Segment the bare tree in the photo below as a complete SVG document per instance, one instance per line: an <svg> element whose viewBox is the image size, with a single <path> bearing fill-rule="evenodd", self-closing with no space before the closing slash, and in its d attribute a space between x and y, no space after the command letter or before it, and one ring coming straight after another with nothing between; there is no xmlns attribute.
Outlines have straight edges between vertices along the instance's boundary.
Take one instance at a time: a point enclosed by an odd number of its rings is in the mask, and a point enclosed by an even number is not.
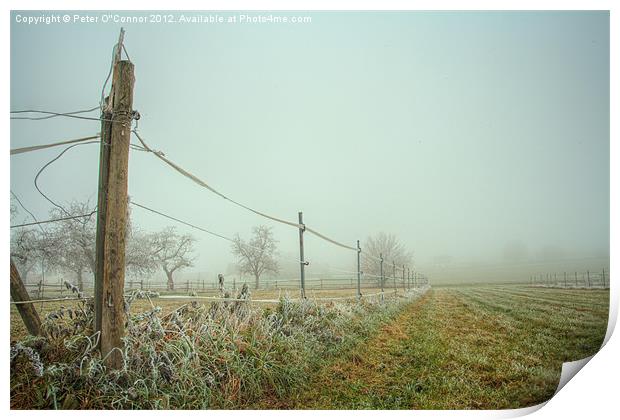
<svg viewBox="0 0 620 420"><path fill-rule="evenodd" d="M193 247L195 240L192 236L187 234L183 235L177 234L174 227L168 227L160 232L152 235L152 254L157 262L163 269L167 277L167 290L174 290L174 286L173 275L176 271L186 267L191 267L193 264L193 258L190 254L194 251Z"/></svg>
<svg viewBox="0 0 620 420"><path fill-rule="evenodd" d="M26 282L28 275L38 263L47 264L55 247L50 238L40 226L37 227L19 227L11 230L10 241L10 255L14 262L20 274L22 281ZM10 212L11 224L19 217L19 212L16 206L11 202Z"/></svg>
<svg viewBox="0 0 620 420"><path fill-rule="evenodd" d="M247 243L242 240L238 234L235 237L232 246L232 252L237 258L239 268L241 273L245 273L253 275L255 279L255 288L259 287L260 276L267 272L278 274L279 267L275 257L277 252L276 246L277 242L273 235L272 228L261 225L253 228L253 237Z"/></svg>
<svg viewBox="0 0 620 420"><path fill-rule="evenodd" d="M56 221L49 232L50 240L56 244L51 262L56 268L75 274L77 286L80 290L84 290L84 274L89 273L93 276L96 271L96 240L97 218L95 213L88 217ZM131 223L131 217L128 217L126 233L126 266L128 271L136 275L144 275L152 273L157 268L157 263L152 255L149 236L143 233ZM57 209L51 209L50 216L55 219L64 218L68 215L75 216L89 214L93 211L90 202L73 201L64 207L65 210Z"/></svg>
<svg viewBox="0 0 620 420"><path fill-rule="evenodd" d="M130 225L131 229L128 230L127 234L126 253L125 257L126 267L129 273L136 277L140 277L140 287L143 288L143 281L144 277L148 276L157 270L159 263L154 253L154 248L153 235L144 232Z"/></svg>
<svg viewBox="0 0 620 420"><path fill-rule="evenodd" d="M51 262L56 268L75 274L77 286L80 290L84 290L84 273L95 273L96 267L95 239L96 233L96 214L92 214L90 217L61 220L54 223L50 232L55 242L59 245L56 249L54 257ZM50 211L50 216L55 219L92 213L92 208L89 202L83 202L73 201L66 206L64 210L55 208Z"/></svg>
<svg viewBox="0 0 620 420"><path fill-rule="evenodd" d="M43 263L47 264L53 254L54 246L49 239L39 229L25 228L18 228L11 231L10 246L10 254L20 274L22 281L26 282L29 273L34 269L37 264Z"/></svg>
<svg viewBox="0 0 620 420"><path fill-rule="evenodd" d="M361 263L363 272L377 276L380 275L380 263L377 259L382 253L384 261L384 274L391 277L391 267L394 262L397 268L402 268L403 265L407 266L411 266L413 258L411 253L407 251L404 245L392 234L388 234L381 232L376 235L368 237L362 246L362 259Z"/></svg>

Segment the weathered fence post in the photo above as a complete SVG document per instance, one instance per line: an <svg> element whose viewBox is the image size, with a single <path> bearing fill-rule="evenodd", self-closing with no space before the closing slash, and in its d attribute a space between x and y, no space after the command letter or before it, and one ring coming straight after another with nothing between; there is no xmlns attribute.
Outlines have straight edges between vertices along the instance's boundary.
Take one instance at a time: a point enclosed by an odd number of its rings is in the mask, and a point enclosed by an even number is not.
<svg viewBox="0 0 620 420"><path fill-rule="evenodd" d="M606 286L605 271L603 267L602 274L603 288L607 287Z"/></svg>
<svg viewBox="0 0 620 420"><path fill-rule="evenodd" d="M37 312L33 303L25 303L21 304L17 302L29 301L30 299L28 292L22 281L18 271L12 259L10 261L10 287L11 299L15 302L19 313L30 335L41 335L41 322Z"/></svg>
<svg viewBox="0 0 620 420"><path fill-rule="evenodd" d="M358 299L361 299L361 275L360 258L361 250L360 246L360 242L361 241L357 240L357 295Z"/></svg>
<svg viewBox="0 0 620 420"><path fill-rule="evenodd" d="M102 123L102 141L100 159L100 169L96 249L97 265L95 292L95 328L101 332L100 345L107 367L115 369L122 367L122 358L123 338L125 333L124 292L125 268L125 248L128 198L127 193L129 147L130 139L133 101L134 73L134 66L130 61L118 60L114 63L111 102L112 113L104 112L101 117L105 120L111 120L111 124ZM123 30L117 48L122 46Z"/></svg>
<svg viewBox="0 0 620 420"><path fill-rule="evenodd" d="M299 228L300 257L300 272L301 292L301 296L304 300L306 298L305 289L305 267L306 263L304 257L304 251L303 234L305 230L305 226L303 223L303 213L298 211L298 218L300 227Z"/></svg>
<svg viewBox="0 0 620 420"><path fill-rule="evenodd" d="M591 286L589 271L588 269L587 271L587 287L590 288Z"/></svg>

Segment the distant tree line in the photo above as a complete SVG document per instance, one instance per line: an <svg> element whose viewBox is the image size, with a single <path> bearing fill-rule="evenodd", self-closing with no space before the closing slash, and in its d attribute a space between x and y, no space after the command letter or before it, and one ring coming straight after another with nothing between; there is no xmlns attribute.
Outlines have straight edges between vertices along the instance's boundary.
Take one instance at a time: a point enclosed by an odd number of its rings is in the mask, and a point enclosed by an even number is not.
<svg viewBox="0 0 620 420"><path fill-rule="evenodd" d="M86 218L67 219L67 217L87 214L92 211L91 203L73 201L66 206L52 209L49 214L49 219L63 219L52 223L16 228L11 230L10 252L24 282L36 266L41 266L46 271L54 271L70 274L73 281L80 290L84 290L84 280L86 276L93 277L96 270L96 213ZM177 233L174 227L167 227L159 232L143 232L132 224L129 216L126 243L126 269L128 273L143 278L151 275L160 268L166 274L168 290L174 290L174 273L182 269L193 265L195 238L190 235ZM11 203L11 221L17 220L18 214L15 205Z"/></svg>

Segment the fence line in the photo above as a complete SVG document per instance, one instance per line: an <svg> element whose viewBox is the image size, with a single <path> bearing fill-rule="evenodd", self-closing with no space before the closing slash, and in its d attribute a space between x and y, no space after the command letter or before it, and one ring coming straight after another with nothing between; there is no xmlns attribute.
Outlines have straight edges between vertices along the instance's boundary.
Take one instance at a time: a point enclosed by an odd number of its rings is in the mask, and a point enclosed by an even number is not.
<svg viewBox="0 0 620 420"><path fill-rule="evenodd" d="M591 272L587 269L585 272L569 271L546 273L538 273L529 276L529 284L539 287L552 287L575 288L610 288L610 276L608 270L603 269L602 272Z"/></svg>
<svg viewBox="0 0 620 420"><path fill-rule="evenodd" d="M19 305L17 304L39 303L47 302L62 301L84 300L88 300L90 298L82 297L66 297L62 298L55 298L43 299L39 299L24 301L12 301L9 303Z"/></svg>
<svg viewBox="0 0 620 420"><path fill-rule="evenodd" d="M183 300L190 300L194 301L199 300L233 302L258 303L279 303L281 299L248 299L227 297L209 296L168 295L160 296L149 296L149 300L156 299ZM77 300L86 301L95 297L93 295L88 297L71 297L40 299L34 299L26 301L11 301L10 303L15 305L35 303L57 302L68 301L73 301ZM359 299L360 295L356 295L346 296L321 296L315 297L311 296L309 300L322 301L349 300ZM392 292L382 292L367 294L362 294L360 298L367 298L377 296L393 296L396 298L405 298L410 296L399 294L396 291ZM428 288L413 289L412 294L417 295ZM293 298L287 297L289 300L296 301L305 300L302 298Z"/></svg>

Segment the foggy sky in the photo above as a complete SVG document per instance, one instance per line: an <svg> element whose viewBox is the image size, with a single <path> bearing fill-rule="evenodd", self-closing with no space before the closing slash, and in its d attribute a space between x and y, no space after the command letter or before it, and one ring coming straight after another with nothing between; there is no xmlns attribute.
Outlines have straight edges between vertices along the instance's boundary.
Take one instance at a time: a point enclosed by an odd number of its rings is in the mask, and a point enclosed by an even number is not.
<svg viewBox="0 0 620 420"><path fill-rule="evenodd" d="M149 145L234 199L259 210L294 222L302 210L306 224L350 245L380 231L396 234L413 253L416 264L421 271L439 261L474 262L501 261L510 245L521 244L527 259L609 257L609 14L603 12L313 12L308 24L202 24L186 25L126 24L125 46L135 66L134 108L140 112L139 130ZM11 12L11 110L38 109L65 112L97 106L121 24L28 25L15 23L15 15L36 15L40 12ZM254 224L273 225L283 258L298 258L298 230L277 224L230 204L175 172L149 153L130 151L129 194L133 200L227 236L248 237ZM41 179L42 189L57 201L96 199L99 145L76 146L48 168ZM11 148L94 135L99 131L99 122L59 118L40 121L11 121ZM229 243L132 207L133 222L148 231L172 225L198 238L196 271L222 272L232 260ZM10 187L39 219L45 219L51 205L37 193L32 182L37 171L63 149L54 149L11 157ZM356 254L306 234L306 254L311 269L324 263L349 270Z"/></svg>

